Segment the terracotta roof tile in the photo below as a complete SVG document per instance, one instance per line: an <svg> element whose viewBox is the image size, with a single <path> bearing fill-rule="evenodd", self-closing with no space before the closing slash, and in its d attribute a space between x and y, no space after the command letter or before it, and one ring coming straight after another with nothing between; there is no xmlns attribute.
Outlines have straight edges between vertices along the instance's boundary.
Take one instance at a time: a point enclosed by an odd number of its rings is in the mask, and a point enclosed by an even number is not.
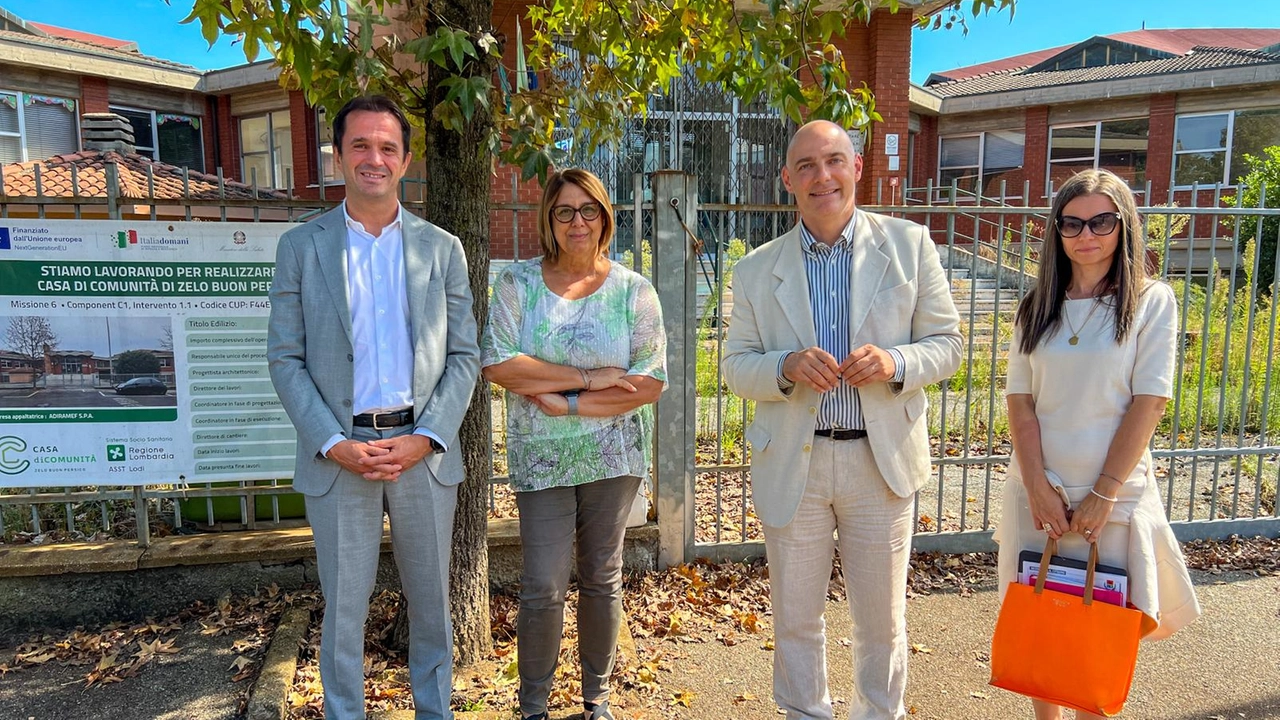
<svg viewBox="0 0 1280 720"><path fill-rule="evenodd" d="M25 21L28 26L43 32L52 37L79 41L85 43L113 49L129 51L137 51L137 45L135 41L124 40L39 22L31 21Z"/></svg>
<svg viewBox="0 0 1280 720"><path fill-rule="evenodd" d="M1024 72L1025 68L989 73L965 79L929 85L928 90L943 97L969 96L1147 76L1154 76L1203 70L1253 66L1280 63L1280 55L1257 51L1223 47L1196 47L1188 54L1171 58L1066 70L1035 72Z"/></svg>
<svg viewBox="0 0 1280 720"><path fill-rule="evenodd" d="M184 198L183 169L136 154L125 155L112 151L87 150L53 157L45 160L11 164L3 166L4 194L11 196L36 196L36 165L40 166L41 191L46 196L73 197L72 167L75 167L80 196L103 197L107 195L106 178L106 164L113 163L117 166L121 196L126 198L176 200ZM196 199L255 199L254 191L249 185L229 180L224 181L225 196L220 196L217 176L191 171L189 175L190 197ZM288 194L282 191L258 189L256 199L288 199ZM149 167L154 181L154 195L149 192L147 171Z"/></svg>

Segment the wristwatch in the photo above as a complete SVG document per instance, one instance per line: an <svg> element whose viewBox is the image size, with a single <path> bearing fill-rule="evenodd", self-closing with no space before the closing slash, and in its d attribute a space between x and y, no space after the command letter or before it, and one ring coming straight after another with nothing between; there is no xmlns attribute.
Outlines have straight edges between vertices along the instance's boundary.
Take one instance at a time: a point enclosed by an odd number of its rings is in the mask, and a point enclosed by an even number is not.
<svg viewBox="0 0 1280 720"><path fill-rule="evenodd" d="M568 416L578 416L578 399L580 390L569 390L561 393L567 401L568 406L567 411Z"/></svg>

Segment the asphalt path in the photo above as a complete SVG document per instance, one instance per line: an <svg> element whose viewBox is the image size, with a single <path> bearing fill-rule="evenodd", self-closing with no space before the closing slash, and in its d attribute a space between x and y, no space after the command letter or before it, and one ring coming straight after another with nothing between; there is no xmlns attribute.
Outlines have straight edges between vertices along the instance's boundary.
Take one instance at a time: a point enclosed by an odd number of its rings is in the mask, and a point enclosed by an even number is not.
<svg viewBox="0 0 1280 720"><path fill-rule="evenodd" d="M1280 720L1280 576L1258 577L1250 573L1209 574L1193 571L1192 575L1204 613L1198 621L1167 640L1143 644L1129 700L1122 718L1133 720ZM1030 703L1024 698L988 685L990 636L999 609L993 577L968 596L947 592L912 598L908 603L908 630L913 649L910 655L907 700L910 720L1032 720ZM660 678L667 693L692 692L694 699L684 718L732 717L736 720L777 720L780 716L771 696L772 652L764 647L766 637L728 647L715 642L681 645L669 662L671 670ZM838 720L849 716L852 623L845 603L828 603L826 614L830 689Z"/></svg>
<svg viewBox="0 0 1280 720"><path fill-rule="evenodd" d="M24 391L20 394L10 390L0 395L0 407L11 408L108 408L131 407L176 407L178 398L171 392L164 395L127 395L117 394L114 390L88 387L80 388L76 387L66 388L59 387Z"/></svg>

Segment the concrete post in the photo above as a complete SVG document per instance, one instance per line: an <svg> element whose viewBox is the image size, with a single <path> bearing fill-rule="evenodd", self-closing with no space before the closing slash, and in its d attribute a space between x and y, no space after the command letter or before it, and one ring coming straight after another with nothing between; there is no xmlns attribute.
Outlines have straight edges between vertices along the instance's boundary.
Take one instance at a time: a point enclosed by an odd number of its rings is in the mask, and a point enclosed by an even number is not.
<svg viewBox="0 0 1280 720"><path fill-rule="evenodd" d="M697 227L697 178L678 171L660 171L653 174L651 181L654 203L654 284L661 303L667 336L667 366L669 387L657 404L655 468L660 568L692 561L694 549L694 512L696 385L696 342L695 251L685 226Z"/></svg>

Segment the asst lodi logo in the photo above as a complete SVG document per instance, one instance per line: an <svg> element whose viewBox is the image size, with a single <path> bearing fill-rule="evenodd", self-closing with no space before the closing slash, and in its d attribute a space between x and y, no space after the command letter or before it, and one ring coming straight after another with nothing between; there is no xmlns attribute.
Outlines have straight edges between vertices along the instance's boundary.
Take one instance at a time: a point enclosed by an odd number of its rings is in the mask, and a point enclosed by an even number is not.
<svg viewBox="0 0 1280 720"><path fill-rule="evenodd" d="M11 475L16 475L26 471L32 463L19 455L27 450L27 444L24 439L16 436L0 436L0 473Z"/></svg>

